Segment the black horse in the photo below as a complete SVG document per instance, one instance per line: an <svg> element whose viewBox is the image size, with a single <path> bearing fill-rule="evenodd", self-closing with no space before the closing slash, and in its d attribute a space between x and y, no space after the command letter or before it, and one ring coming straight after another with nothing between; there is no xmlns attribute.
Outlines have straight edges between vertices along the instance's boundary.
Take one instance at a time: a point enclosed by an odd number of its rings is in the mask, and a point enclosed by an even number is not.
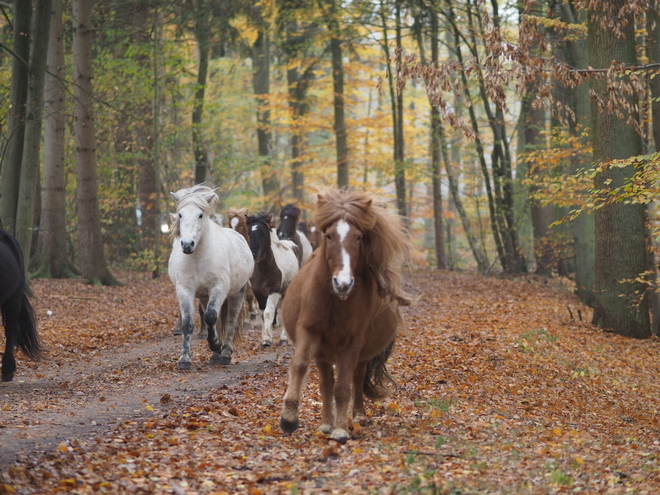
<svg viewBox="0 0 660 495"><path fill-rule="evenodd" d="M43 355L43 350L37 333L35 313L29 299L30 293L26 279L23 253L17 240L9 233L0 228L0 309L5 330L6 342L5 351L2 357L1 374L1 381L6 382L13 380L16 364L13 351L16 345L30 359L40 359Z"/></svg>
<svg viewBox="0 0 660 495"><path fill-rule="evenodd" d="M298 230L298 223L301 211L295 204L287 204L281 209L280 216L280 222L277 228L277 235L280 240L292 240L298 247L297 255L300 266L304 265L311 255L313 249L311 244L304 233Z"/></svg>

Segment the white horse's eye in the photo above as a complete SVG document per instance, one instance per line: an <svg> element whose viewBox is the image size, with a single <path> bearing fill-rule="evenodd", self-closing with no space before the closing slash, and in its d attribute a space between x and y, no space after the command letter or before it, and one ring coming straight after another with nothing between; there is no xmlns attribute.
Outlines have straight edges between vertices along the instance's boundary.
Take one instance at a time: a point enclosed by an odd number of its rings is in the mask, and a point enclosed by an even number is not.
<svg viewBox="0 0 660 495"><path fill-rule="evenodd" d="M203 213L200 213L199 216L200 220L203 216Z"/></svg>
<svg viewBox="0 0 660 495"><path fill-rule="evenodd" d="M182 214L180 213L178 214L179 218L182 218Z"/></svg>

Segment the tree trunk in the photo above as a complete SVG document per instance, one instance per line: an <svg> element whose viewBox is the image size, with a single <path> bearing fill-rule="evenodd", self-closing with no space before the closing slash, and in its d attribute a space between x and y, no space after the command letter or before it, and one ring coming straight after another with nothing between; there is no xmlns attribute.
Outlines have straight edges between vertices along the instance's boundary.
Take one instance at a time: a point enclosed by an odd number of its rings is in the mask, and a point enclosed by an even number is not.
<svg viewBox="0 0 660 495"><path fill-rule="evenodd" d="M12 73L10 93L10 107L6 134L8 138L4 145L2 156L2 165L0 169L0 226L15 235L18 199L24 141L26 108L29 82L30 32L31 26L32 2L28 0L14 1L13 38L13 46L14 56L12 60Z"/></svg>
<svg viewBox="0 0 660 495"><path fill-rule="evenodd" d="M52 0L38 0L35 13L33 37L30 62L30 76L29 80L23 155L22 159L19 192L16 219L16 237L23 250L26 260L26 267L29 263L34 230L34 218L37 189L39 183L41 156L40 157L44 96L44 82L47 59Z"/></svg>
<svg viewBox="0 0 660 495"><path fill-rule="evenodd" d="M270 45L269 38L264 28L260 27L257 39L252 48L253 72L253 84L258 106L257 115L257 127L258 151L261 163L262 186L266 204L270 204L279 188L277 177L273 168L271 153L271 139L272 141L269 103L268 99L270 91ZM260 23L264 21L258 19Z"/></svg>
<svg viewBox="0 0 660 495"><path fill-rule="evenodd" d="M394 128L394 139L395 143L394 150L395 155L394 160L394 177L397 199L398 210L400 215L406 219L409 215L408 203L406 199L406 181L404 125L403 112L404 108L403 97L403 88L400 87L396 94L396 98L393 104L396 108L394 117L396 122ZM401 6L401 0L395 0L395 28L396 50L396 66L401 67L402 43Z"/></svg>
<svg viewBox="0 0 660 495"><path fill-rule="evenodd" d="M45 107L44 128L44 160L42 186L42 203L40 229L36 254L39 264L34 277L47 278L69 278L75 276L77 272L69 257L69 241L66 230L65 211L65 184L64 161L65 121L65 87L63 83L64 73L63 69L64 65L62 17L62 0L52 0L51 19L47 59L47 73L45 77L44 102Z"/></svg>
<svg viewBox="0 0 660 495"><path fill-rule="evenodd" d="M595 275L595 220L594 215L581 215L573 221L571 227L574 241L576 276L575 274L576 292L581 301L589 306L593 306ZM588 83L584 81L574 90L573 107L576 117L576 123L570 128L573 134L581 133L591 126L591 112ZM567 53L570 58L572 66L578 68L586 68L588 64L586 50L586 42L582 40L567 41L568 49ZM582 22L586 16L586 11L575 11L570 3L561 3L563 20L572 24L576 24ZM571 172L575 174L578 170L584 166L577 158L573 158L571 164Z"/></svg>
<svg viewBox="0 0 660 495"><path fill-rule="evenodd" d="M74 125L76 145L78 219L80 265L82 276L88 283L107 285L114 285L118 283L107 268L101 232L95 152L92 74L92 11L91 0L73 0L74 100Z"/></svg>
<svg viewBox="0 0 660 495"><path fill-rule="evenodd" d="M337 182L338 187L348 187L349 183L349 153L347 141L347 131L345 117L344 84L343 54L339 15L336 0L331 0L329 12L326 15L327 25L330 32L330 46L332 65L333 84L334 96L333 102L334 112L334 129L336 140Z"/></svg>
<svg viewBox="0 0 660 495"><path fill-rule="evenodd" d="M195 160L195 183L198 184L205 181L208 164L207 152L203 140L202 124L203 116L205 92L207 78L209 54L209 38L208 13L205 0L195 0L195 7L196 11L195 20L195 33L198 49L198 66L197 85L195 93L192 120L192 143Z"/></svg>
<svg viewBox="0 0 660 495"><path fill-rule="evenodd" d="M431 103L430 121L431 135L431 170L432 180L434 224L435 240L436 264L438 269L447 269L448 267L445 245L445 237L442 196L441 177L441 167L442 151L440 139L442 122L441 122L439 109ZM435 66L439 61L439 26L437 14L433 9L430 9L430 30L431 52L431 63ZM424 48L420 35L419 41L420 51ZM422 63L425 63L424 57L422 55Z"/></svg>
<svg viewBox="0 0 660 495"><path fill-rule="evenodd" d="M644 285L637 282L622 282L635 279L646 270L645 205L616 203L597 210L595 214L596 236L596 273L593 323L612 330L621 335L639 338L650 337L648 304ZM626 5L626 0L606 0L589 12L588 31L589 65L596 68L608 68L613 60L630 65L636 63L634 21L631 15L624 16L619 12ZM598 108L597 103L592 103L592 117L594 137L594 163L606 163L611 159L622 159L641 154L641 138L632 127L612 113ZM602 189L611 180L609 187L619 187L634 174L633 166L624 169L612 168L598 174L595 181L595 189ZM593 77L590 83L591 90L601 98L607 99L607 82L604 77ZM610 23L614 23L623 35L618 38Z"/></svg>
<svg viewBox="0 0 660 495"><path fill-rule="evenodd" d="M153 101L140 101L139 109L141 121L132 126L136 132L135 140L139 147L137 154L139 199L141 207L142 217L141 235L142 241L142 248L155 252L156 239L160 236L159 223L159 211L156 199L157 195L156 172L154 162L154 154ZM134 44L147 46L152 43L151 34L153 32L152 11L149 4L141 1L126 6L132 10L131 20ZM138 59L142 65L147 66L150 62L150 56L141 54ZM202 107L204 98L202 94ZM139 52L144 54L146 50ZM201 125L201 116L199 124Z"/></svg>

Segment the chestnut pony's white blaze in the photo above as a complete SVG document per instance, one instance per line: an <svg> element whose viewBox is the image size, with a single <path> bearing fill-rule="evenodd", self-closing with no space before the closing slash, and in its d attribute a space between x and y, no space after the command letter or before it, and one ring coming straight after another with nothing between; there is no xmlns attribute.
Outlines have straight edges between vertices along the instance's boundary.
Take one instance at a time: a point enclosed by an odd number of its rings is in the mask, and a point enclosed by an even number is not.
<svg viewBox="0 0 660 495"><path fill-rule="evenodd" d="M341 297L347 297L353 287L354 281L351 264L351 257L347 250L345 243L347 238L347 236L352 227L349 223L342 219L337 223L336 230L337 233L341 251L341 263L339 266L339 271L335 273L332 280L334 291Z"/></svg>

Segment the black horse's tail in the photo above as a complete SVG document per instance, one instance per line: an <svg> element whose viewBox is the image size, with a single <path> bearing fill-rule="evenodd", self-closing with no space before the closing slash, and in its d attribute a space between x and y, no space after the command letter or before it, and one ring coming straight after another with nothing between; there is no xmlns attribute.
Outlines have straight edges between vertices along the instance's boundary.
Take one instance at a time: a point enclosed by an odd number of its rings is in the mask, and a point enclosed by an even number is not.
<svg viewBox="0 0 660 495"><path fill-rule="evenodd" d="M19 266L19 272L21 275L20 286L23 293L21 299L18 320L19 332L17 337L16 344L27 357L31 359L36 360L43 358L44 354L44 350L40 341L37 330L35 312L29 298L33 295L27 283L24 272L25 268L23 254L17 240L7 232L2 232L2 239L13 252ZM7 318L4 311L2 311L2 319L6 330L7 327Z"/></svg>
<svg viewBox="0 0 660 495"><path fill-rule="evenodd" d="M17 341L17 345L26 356L31 359L36 360L43 358L44 354L44 350L40 341L37 330L35 313L29 298L30 291L26 286L23 296L19 316L19 327L20 329Z"/></svg>
<svg viewBox="0 0 660 495"><path fill-rule="evenodd" d="M372 358L368 363L366 372L363 383L363 392L365 396L371 400L375 400L387 397L391 394L392 390L390 385L396 389L396 383L387 370L386 363L393 350L395 340L393 339L380 353Z"/></svg>

